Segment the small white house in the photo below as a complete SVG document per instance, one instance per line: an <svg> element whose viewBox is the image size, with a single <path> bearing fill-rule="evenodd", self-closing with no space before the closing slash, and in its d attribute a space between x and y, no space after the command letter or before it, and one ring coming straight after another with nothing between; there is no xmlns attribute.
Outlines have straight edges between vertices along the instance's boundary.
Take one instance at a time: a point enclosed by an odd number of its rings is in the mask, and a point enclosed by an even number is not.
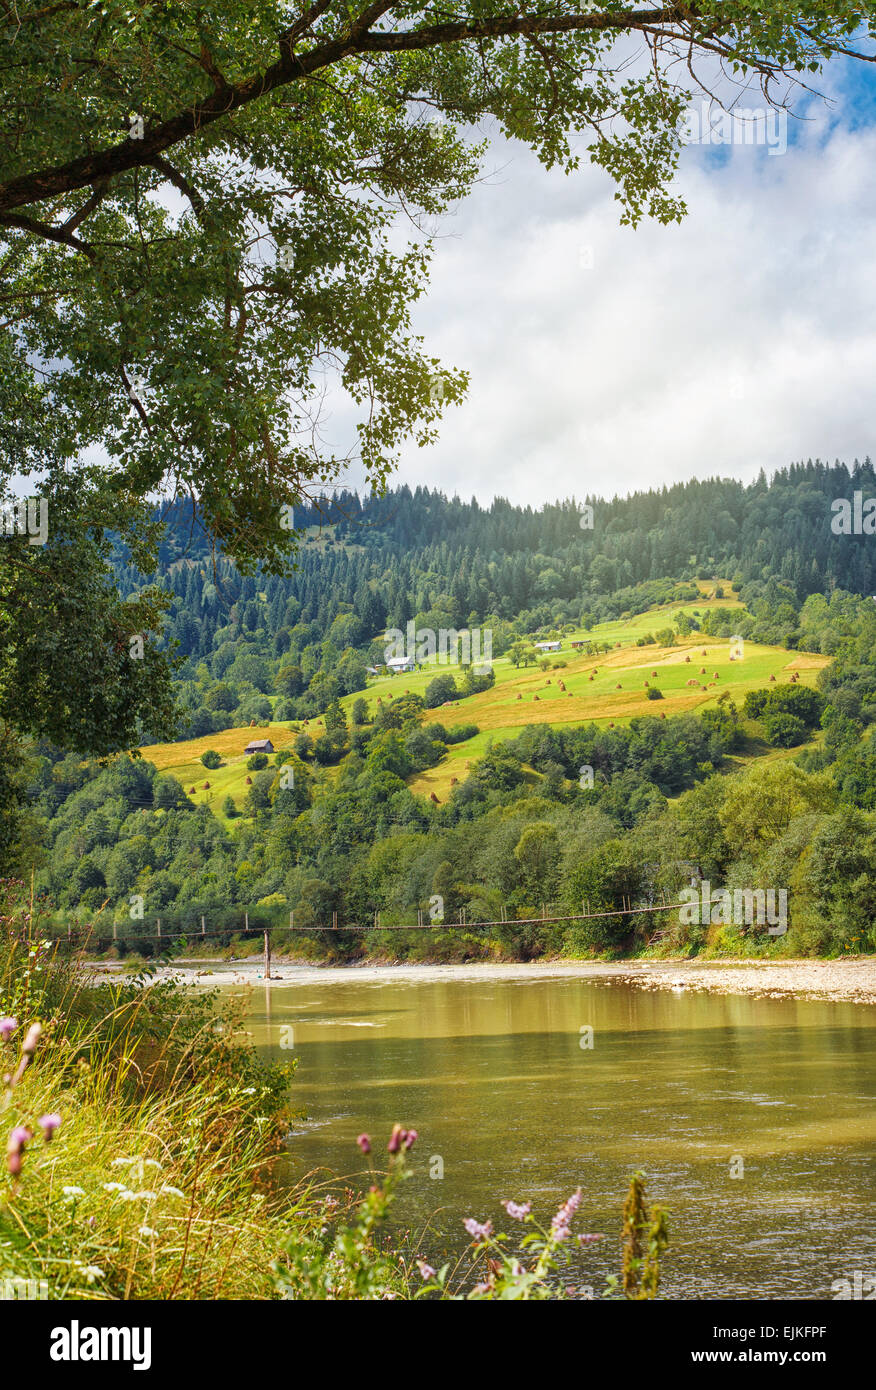
<svg viewBox="0 0 876 1390"><path fill-rule="evenodd" d="M543 641L535 643L535 649L542 652L556 652L562 649L562 641Z"/></svg>
<svg viewBox="0 0 876 1390"><path fill-rule="evenodd" d="M389 658L385 664L392 674L415 671L416 664L414 656L400 656Z"/></svg>

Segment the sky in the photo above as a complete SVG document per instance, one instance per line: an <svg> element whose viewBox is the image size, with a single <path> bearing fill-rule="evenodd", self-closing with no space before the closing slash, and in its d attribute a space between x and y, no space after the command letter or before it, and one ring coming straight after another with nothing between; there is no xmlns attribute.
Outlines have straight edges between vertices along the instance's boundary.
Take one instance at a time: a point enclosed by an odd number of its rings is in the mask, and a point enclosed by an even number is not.
<svg viewBox="0 0 876 1390"><path fill-rule="evenodd" d="M622 227L612 180L584 158L577 173L547 172L525 145L492 138L483 179L437 233L428 292L413 309L426 354L471 374L466 402L445 411L436 445L405 447L390 484L426 485L487 504L496 496L537 507L560 498L621 495L695 477L730 476L748 480L806 458L852 462L876 451L876 66L846 61L830 66L819 82L831 103L811 99L796 108L804 119L736 126L731 141L690 143L683 152L676 187L690 209L682 225ZM344 455L353 439L353 412L342 394L329 392L321 430L326 443ZM353 467L340 482L365 491L364 475ZM763 107L756 92L740 99L747 108Z"/></svg>
<svg viewBox="0 0 876 1390"><path fill-rule="evenodd" d="M486 503L497 495L537 506L558 497L623 494L697 476L733 476L746 480L808 457L850 462L876 452L876 72L857 63L835 73L828 87L835 105L810 104L807 120L760 129L761 144L687 145L677 184L690 209L683 225L622 228L610 178L586 161L576 175L547 172L523 146L493 142L490 176L440 229L427 297L416 307L414 322L430 353L472 375L467 402L446 411L436 446L406 448L394 481L432 486Z"/></svg>

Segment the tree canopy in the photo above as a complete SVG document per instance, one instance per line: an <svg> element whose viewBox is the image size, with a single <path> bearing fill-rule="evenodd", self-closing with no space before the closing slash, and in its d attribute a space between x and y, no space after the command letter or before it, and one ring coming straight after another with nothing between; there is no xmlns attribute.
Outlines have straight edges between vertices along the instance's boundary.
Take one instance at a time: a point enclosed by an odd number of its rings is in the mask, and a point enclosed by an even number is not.
<svg viewBox="0 0 876 1390"><path fill-rule="evenodd" d="M424 288L433 221L467 193L480 167L475 132L486 120L533 148L545 165L575 171L584 152L616 182L623 221L679 219L685 210L671 183L681 143L680 118L693 89L712 90L722 69L740 91L755 83L768 101L782 101L834 55L869 49L875 7L844 2L575 5L562 0L535 9L482 0L449 11L439 3L222 1L210 7L111 0L21 1L0 16L0 250L4 379L1 415L25 395L42 430L8 448L1 464L24 472L40 463L46 440L66 459L98 444L112 459L111 479L141 495L171 486L197 497L205 523L243 563L284 564L297 505L313 485L334 477L342 460L319 442L319 405L328 378L335 377L359 410L352 450L379 489L404 437L428 441L444 406L461 398L466 376L431 359L410 330L410 306ZM405 246L394 229L400 213L417 229Z"/></svg>

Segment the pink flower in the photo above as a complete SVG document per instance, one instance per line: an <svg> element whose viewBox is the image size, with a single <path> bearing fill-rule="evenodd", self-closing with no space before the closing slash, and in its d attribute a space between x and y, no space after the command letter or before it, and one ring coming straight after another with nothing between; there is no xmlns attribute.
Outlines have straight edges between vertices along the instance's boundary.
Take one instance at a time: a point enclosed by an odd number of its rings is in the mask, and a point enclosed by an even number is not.
<svg viewBox="0 0 876 1390"><path fill-rule="evenodd" d="M9 1173L15 1178L21 1173L23 1152L26 1145L33 1136L31 1130L24 1126L16 1126L10 1132L7 1144L7 1165Z"/></svg>
<svg viewBox="0 0 876 1390"><path fill-rule="evenodd" d="M531 1203L527 1202L522 1204L507 1200L502 1202L509 1217L515 1220L522 1220L531 1212Z"/></svg>
<svg viewBox="0 0 876 1390"><path fill-rule="evenodd" d="M362 1153L368 1155L371 1151L371 1144L370 1137L364 1133L358 1136L356 1142Z"/></svg>
<svg viewBox="0 0 876 1390"><path fill-rule="evenodd" d="M18 1026L18 1020L13 1017L7 1016L0 1018L0 1037L5 1043L16 1030Z"/></svg>
<svg viewBox="0 0 876 1390"><path fill-rule="evenodd" d="M405 1150L410 1150L418 1137L418 1132L415 1130L410 1130L405 1133L403 1141Z"/></svg>
<svg viewBox="0 0 876 1390"><path fill-rule="evenodd" d="M551 1228L554 1239L559 1242L566 1240L570 1233L570 1224L581 1202L581 1190L579 1187L561 1207L553 1219Z"/></svg>
<svg viewBox="0 0 876 1390"><path fill-rule="evenodd" d="M490 1221L483 1223L479 1223L473 1218L469 1217L464 1219L463 1224L468 1233L475 1239L485 1239L490 1237L493 1229Z"/></svg>
<svg viewBox="0 0 876 1390"><path fill-rule="evenodd" d="M604 1238L604 1235L600 1233L588 1233L578 1235L577 1240L578 1244L582 1246L586 1244L595 1242Z"/></svg>
<svg viewBox="0 0 876 1390"><path fill-rule="evenodd" d="M418 1259L417 1262L418 1267L421 1277L424 1281L434 1278L437 1272L427 1263Z"/></svg>
<svg viewBox="0 0 876 1390"><path fill-rule="evenodd" d="M44 1140L48 1142L51 1140L55 1131L61 1125L61 1119L60 1115L56 1113L42 1115L37 1122L42 1132Z"/></svg>
<svg viewBox="0 0 876 1390"><path fill-rule="evenodd" d="M387 1147L390 1154L397 1154L401 1148L403 1143L407 1136L407 1132L400 1124L395 1124Z"/></svg>

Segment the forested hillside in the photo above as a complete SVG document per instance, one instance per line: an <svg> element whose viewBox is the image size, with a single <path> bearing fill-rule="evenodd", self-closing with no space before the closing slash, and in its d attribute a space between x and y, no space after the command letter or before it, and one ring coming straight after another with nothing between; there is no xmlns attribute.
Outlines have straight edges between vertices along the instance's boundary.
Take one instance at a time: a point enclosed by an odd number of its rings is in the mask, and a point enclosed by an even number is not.
<svg viewBox="0 0 876 1390"><path fill-rule="evenodd" d="M429 937L431 952L524 954L642 949L655 923L623 914L623 905L679 890L694 864L717 885L779 884L792 890L792 928L784 940L728 924L672 928L671 949L855 950L873 946L876 899L871 850L876 841L876 619L868 538L831 534L831 497L876 490L869 463L853 473L816 464L791 468L771 481L695 483L608 504L592 498L594 529L580 527L582 508L572 502L535 512L498 502L488 509L405 488L362 506L354 495L294 517L302 531L299 566L289 576L244 575L205 546L190 514L167 523L157 575L139 576L117 553L116 574L125 597L151 581L173 593L164 641L179 654L180 740L259 723L276 727L277 753L250 758L245 802L208 807L181 778L124 755L98 766L43 742L31 746L15 852L19 867L35 867L37 891L109 943L153 951L152 922L196 931L202 914L231 937L243 917L282 924L294 908L300 925L406 921L440 901L440 916L470 930ZM458 668L393 699L369 700L367 666L382 659L385 629L412 619L421 627L490 626L505 681L538 636L579 632L593 658L577 677L542 660L542 681L590 681L602 650L614 661L656 663L668 695L693 685L709 707L583 720L521 712L515 729L488 738L472 716L496 677ZM724 656L731 633L775 655L763 665L721 669L734 678L763 669L763 688L708 687L677 662ZM616 914L567 928L509 925L489 939L477 934L477 922L578 910L583 899ZM446 799L417 794L417 777L468 746L472 751ZM316 937L314 950L350 954L362 939ZM393 935L392 951L423 950L423 937ZM365 949L389 950L386 935L370 935Z"/></svg>
<svg viewBox="0 0 876 1390"><path fill-rule="evenodd" d="M743 635L792 648L801 640L800 609L807 596L839 588L862 595L876 591L876 556L870 535L834 535L831 529L833 498L876 494L876 477L869 461L859 466L800 464L747 486L735 480L692 482L609 502L592 497L593 529L580 526L583 506L571 501L534 511L497 500L488 508L405 486L364 504L352 493L295 512L294 521L302 530L298 568L287 577L241 573L220 555L214 555L186 506L174 507L167 515L158 574L144 577L117 556L115 572L122 595L133 598L150 580L174 594L164 636L181 658L179 700L189 720L180 722L180 736L189 737L270 717L269 697L281 696L274 718L313 718L336 698L364 687L366 665L383 657L382 631L415 619L418 629L489 627L496 656L506 651L516 636L583 621L585 626L663 603L698 596L690 581L724 574L739 588L751 614ZM816 649L831 652L831 636L820 633Z"/></svg>

